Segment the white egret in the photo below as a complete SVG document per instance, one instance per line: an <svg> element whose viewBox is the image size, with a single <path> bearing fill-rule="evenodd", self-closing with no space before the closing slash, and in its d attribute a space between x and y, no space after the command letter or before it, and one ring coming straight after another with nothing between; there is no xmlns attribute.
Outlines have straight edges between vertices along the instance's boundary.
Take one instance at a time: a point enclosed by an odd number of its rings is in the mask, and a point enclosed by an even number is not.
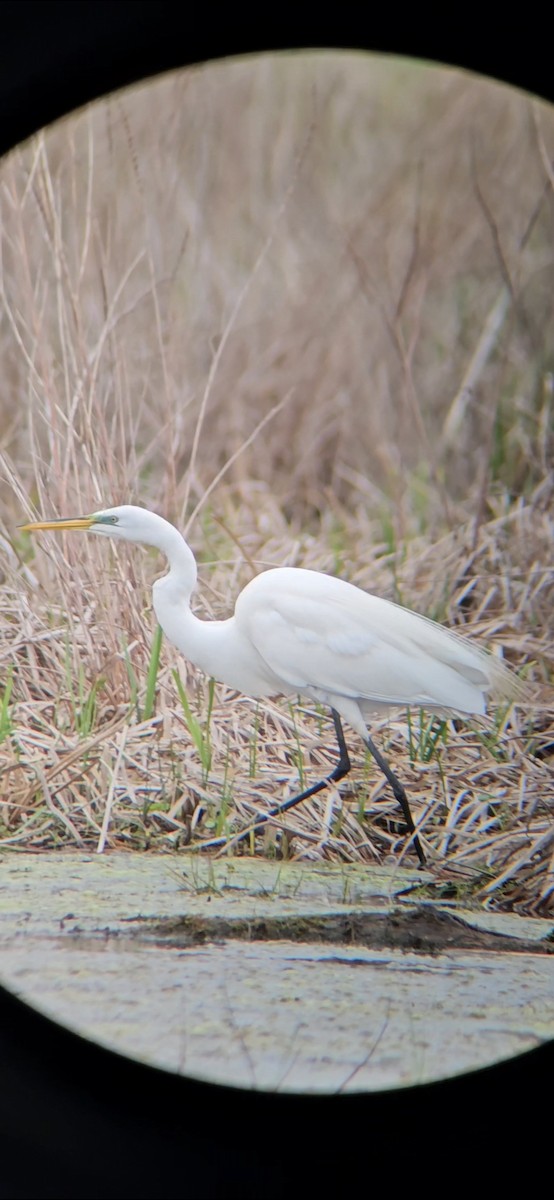
<svg viewBox="0 0 554 1200"><path fill-rule="evenodd" d="M501 661L448 629L412 611L368 593L339 578L303 568L272 568L254 577L239 595L232 618L214 621L199 620L191 610L191 598L197 582L196 558L178 530L163 518L141 507L123 505L80 517L35 522L21 526L22 530L86 530L116 539L123 539L155 547L167 556L170 571L153 584L153 603L158 621L167 637L189 660L208 675L253 698L301 694L331 709L339 750L339 761L327 777L268 812L268 817L283 812L347 774L351 766L342 725L342 718L358 733L384 773L400 805L421 864L426 860L415 828L405 790L368 734L366 720L369 715L393 708L416 706L444 715L484 714L487 695L518 699L523 687Z"/></svg>

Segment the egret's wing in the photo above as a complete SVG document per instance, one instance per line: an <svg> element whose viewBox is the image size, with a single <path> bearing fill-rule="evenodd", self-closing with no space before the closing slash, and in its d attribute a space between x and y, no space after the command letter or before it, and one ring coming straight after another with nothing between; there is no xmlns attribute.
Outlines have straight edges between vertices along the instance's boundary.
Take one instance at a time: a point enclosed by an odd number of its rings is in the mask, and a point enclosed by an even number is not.
<svg viewBox="0 0 554 1200"><path fill-rule="evenodd" d="M339 695L367 704L441 706L463 712L484 711L483 694L495 687L498 674L510 675L496 660L439 625L405 609L364 592L340 580L314 572L291 569L276 569L256 578L240 595L236 610L236 621L276 676L295 690L316 689L326 698Z"/></svg>

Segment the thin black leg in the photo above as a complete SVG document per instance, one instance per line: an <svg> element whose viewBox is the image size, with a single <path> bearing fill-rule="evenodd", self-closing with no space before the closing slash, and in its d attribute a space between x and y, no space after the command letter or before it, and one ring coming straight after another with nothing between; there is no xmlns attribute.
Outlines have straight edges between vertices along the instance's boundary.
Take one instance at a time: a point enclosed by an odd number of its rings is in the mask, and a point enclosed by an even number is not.
<svg viewBox="0 0 554 1200"><path fill-rule="evenodd" d="M339 713L333 707L331 710L339 751L339 759L333 771L322 780L284 802L272 808L263 816L241 833L233 838L233 843L258 830L271 818L287 811L311 796L322 790L331 783L339 781L349 773L351 765L341 720ZM403 787L387 762L368 735L366 735L366 744L389 783L400 806L409 831L412 835L413 844L421 864L425 866L426 858L416 832L407 797Z"/></svg>
<svg viewBox="0 0 554 1200"><path fill-rule="evenodd" d="M339 714L335 710L331 709L339 750L339 759L333 771L327 776L301 793L292 797L280 805L276 805L249 827L233 837L232 845L250 834L259 830L270 818L287 811L309 797L324 789L328 784L339 781L347 775L351 768L351 763Z"/></svg>
<svg viewBox="0 0 554 1200"><path fill-rule="evenodd" d="M396 799L400 806L407 826L412 836L413 844L421 864L426 865L426 858L417 835L406 793L402 785L393 771L370 737L366 735L365 742L375 760L391 786Z"/></svg>
<svg viewBox="0 0 554 1200"><path fill-rule="evenodd" d="M280 805L276 806L269 810L264 820L286 811L323 789L332 782L337 782L346 776L352 768L340 717L337 710L331 709L339 750L339 760L332 772L322 780L307 789L301 793L289 799Z"/></svg>

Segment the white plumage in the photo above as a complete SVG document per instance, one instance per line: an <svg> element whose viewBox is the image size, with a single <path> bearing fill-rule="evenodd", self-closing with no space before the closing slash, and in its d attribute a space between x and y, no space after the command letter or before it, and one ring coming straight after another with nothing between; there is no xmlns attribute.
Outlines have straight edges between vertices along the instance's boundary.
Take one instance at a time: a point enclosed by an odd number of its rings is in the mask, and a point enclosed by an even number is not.
<svg viewBox="0 0 554 1200"><path fill-rule="evenodd" d="M251 697L302 694L331 708L340 749L340 761L327 778L267 814L282 811L345 775L350 768L340 717L356 730L379 763L400 802L420 861L426 861L414 826L404 789L369 737L365 719L373 713L404 706L420 706L443 715L484 713L489 694L516 699L522 688L515 676L497 659L433 621L327 574L299 568L273 568L253 578L238 596L233 617L213 622L199 620L189 606L197 581L196 559L178 530L162 518L142 508L124 505L83 517L27 524L22 529L86 529L99 534L154 546L167 556L170 571L153 585L153 603L159 623L170 641L193 663L210 676Z"/></svg>

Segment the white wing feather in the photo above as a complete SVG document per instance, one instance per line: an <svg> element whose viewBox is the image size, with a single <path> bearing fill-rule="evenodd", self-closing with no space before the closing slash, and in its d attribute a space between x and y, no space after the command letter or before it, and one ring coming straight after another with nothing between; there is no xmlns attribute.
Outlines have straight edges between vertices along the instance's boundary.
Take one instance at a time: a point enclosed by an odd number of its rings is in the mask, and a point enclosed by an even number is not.
<svg viewBox="0 0 554 1200"><path fill-rule="evenodd" d="M236 624L274 673L290 687L315 694L331 704L333 695L357 700L363 709L409 705L461 712L484 712L486 693L515 694L518 682L502 663L449 630L409 610L365 592L337 578L302 569L276 568L254 578L238 598L235 613Z"/></svg>

